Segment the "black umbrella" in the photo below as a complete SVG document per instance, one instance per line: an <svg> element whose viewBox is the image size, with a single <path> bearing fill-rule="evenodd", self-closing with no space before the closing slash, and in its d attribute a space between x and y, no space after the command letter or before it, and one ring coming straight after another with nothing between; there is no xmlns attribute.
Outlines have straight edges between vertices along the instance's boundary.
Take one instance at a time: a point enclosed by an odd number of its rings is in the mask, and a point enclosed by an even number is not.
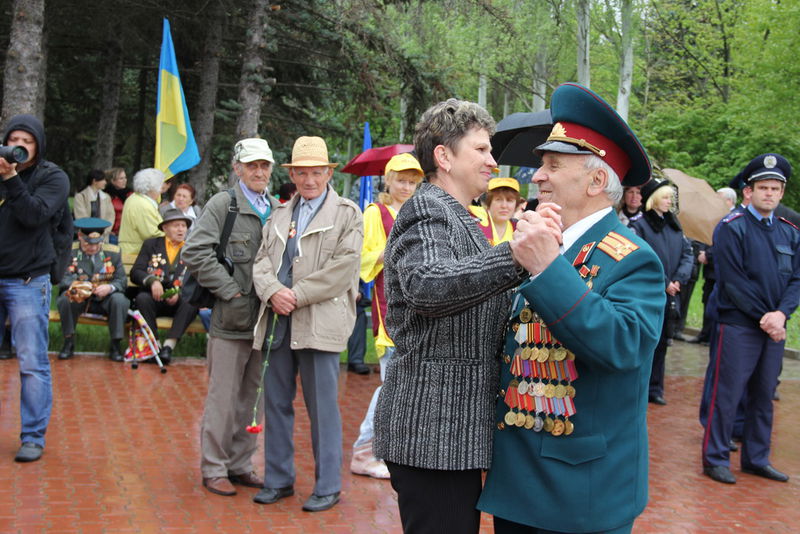
<svg viewBox="0 0 800 534"><path fill-rule="evenodd" d="M492 154L498 164L518 166L539 167L541 159L533 153L535 147L545 142L552 128L552 119L549 109L537 112L524 112L514 113L501 120L497 125L496 132L492 139Z"/></svg>

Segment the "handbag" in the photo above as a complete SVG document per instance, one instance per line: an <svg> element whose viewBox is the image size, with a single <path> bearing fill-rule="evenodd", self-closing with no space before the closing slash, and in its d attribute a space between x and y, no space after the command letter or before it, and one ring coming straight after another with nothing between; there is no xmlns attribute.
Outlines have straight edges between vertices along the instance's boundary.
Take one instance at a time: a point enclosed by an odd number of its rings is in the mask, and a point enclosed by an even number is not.
<svg viewBox="0 0 800 534"><path fill-rule="evenodd" d="M194 276L187 270L184 276L181 292L181 296L191 305L200 308L210 308L214 306L215 298L211 291L200 284ZM229 275L233 276L234 265L231 259L224 256L224 252L228 242L239 209L233 189L227 189L230 196L230 202L219 243L216 249L216 255L218 262L224 266Z"/></svg>

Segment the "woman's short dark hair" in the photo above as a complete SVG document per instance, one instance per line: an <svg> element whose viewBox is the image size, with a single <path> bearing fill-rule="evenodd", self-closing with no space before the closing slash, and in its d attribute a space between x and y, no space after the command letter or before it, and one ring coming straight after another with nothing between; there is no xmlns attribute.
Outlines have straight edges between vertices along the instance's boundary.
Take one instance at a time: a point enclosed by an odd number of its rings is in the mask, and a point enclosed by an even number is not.
<svg viewBox="0 0 800 534"><path fill-rule="evenodd" d="M436 165L433 153L436 146L443 145L455 151L457 143L473 128L485 129L491 136L495 132L495 121L485 109L476 103L452 98L445 101L437 103L424 112L416 126L414 137L414 151L427 178L434 176L436 171Z"/></svg>
<svg viewBox="0 0 800 534"><path fill-rule="evenodd" d="M104 181L106 178L104 171L96 169L93 169L88 172L87 179L87 185L91 185L95 182Z"/></svg>

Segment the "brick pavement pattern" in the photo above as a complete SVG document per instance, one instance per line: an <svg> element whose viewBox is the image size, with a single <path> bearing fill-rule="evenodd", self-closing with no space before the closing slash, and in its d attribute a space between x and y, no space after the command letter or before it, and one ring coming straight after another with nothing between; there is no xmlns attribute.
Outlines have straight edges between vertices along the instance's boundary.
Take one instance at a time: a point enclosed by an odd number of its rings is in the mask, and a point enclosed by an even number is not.
<svg viewBox="0 0 800 534"><path fill-rule="evenodd" d="M349 474L351 446L372 393L379 380L377 374L366 377L341 372L340 391L345 457L342 502L331 511L307 514L299 509L313 486L313 463L307 418L300 391L296 405L296 495L265 507L250 502L257 489L239 487L236 497L214 496L202 488L199 470L199 427L206 388L204 360L178 359L164 376L154 366L142 365L138 370L97 357L81 356L58 362L51 354L54 386L54 408L43 459L28 465L12 462L19 443L19 378L16 360L0 361L0 501L0 533L234 532L239 533L400 533L396 497L388 482ZM753 532L800 532L800 429L796 423L800 404L800 363L787 360L776 416L772 458L775 466L793 476L787 485L739 473L738 453L732 454L732 469L740 481L732 487L716 483L701 475L700 458L701 427L697 421L697 402L702 384L698 371L702 369L703 349L677 343L668 353L667 407L650 407L649 420L651 450L650 503L634 527L634 533ZM492 533L490 516L482 516L482 533ZM263 472L263 439L256 460L257 472Z"/></svg>

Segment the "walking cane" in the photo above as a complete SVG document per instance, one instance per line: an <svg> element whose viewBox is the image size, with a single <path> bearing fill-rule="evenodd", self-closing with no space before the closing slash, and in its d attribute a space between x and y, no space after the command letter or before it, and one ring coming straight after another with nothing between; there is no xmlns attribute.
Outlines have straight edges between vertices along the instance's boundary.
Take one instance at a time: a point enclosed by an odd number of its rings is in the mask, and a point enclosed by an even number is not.
<svg viewBox="0 0 800 534"><path fill-rule="evenodd" d="M269 365L269 358L270 354L278 317L277 313L273 312L273 318L270 335L268 339L266 352L262 366L261 378L257 392L257 397L253 409L253 418L251 424L246 427L247 432L258 434L263 430L263 425L257 423L257 408L260 401L263 390L264 381L267 369Z"/></svg>

